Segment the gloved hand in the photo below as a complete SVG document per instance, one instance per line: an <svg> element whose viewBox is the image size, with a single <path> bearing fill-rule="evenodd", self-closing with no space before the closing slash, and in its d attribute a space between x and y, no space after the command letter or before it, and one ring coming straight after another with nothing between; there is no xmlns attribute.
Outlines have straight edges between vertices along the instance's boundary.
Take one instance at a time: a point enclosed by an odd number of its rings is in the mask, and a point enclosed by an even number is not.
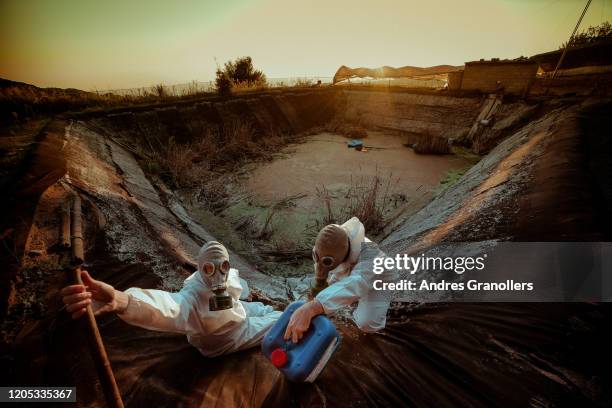
<svg viewBox="0 0 612 408"><path fill-rule="evenodd" d="M304 333L309 329L311 321L314 317L320 314L324 314L324 310L321 304L315 299L314 299L299 307L292 315L289 322L284 335L284 339L287 340L291 339L295 343L302 339Z"/></svg>
<svg viewBox="0 0 612 408"><path fill-rule="evenodd" d="M104 282L93 279L86 270L81 270L81 277L83 281L83 285L78 284L65 287L60 291L63 303L66 305L67 312L72 314L72 319L77 319L86 313L87 306L93 303L94 314L97 315L110 312L116 312L120 313L126 309L129 301L129 297L126 293L116 290L110 285Z"/></svg>

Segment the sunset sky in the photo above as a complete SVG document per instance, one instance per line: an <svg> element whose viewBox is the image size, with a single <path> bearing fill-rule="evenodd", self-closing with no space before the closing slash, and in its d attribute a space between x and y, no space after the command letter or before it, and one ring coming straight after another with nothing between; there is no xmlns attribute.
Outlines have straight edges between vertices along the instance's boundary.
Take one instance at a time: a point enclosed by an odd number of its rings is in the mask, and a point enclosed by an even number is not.
<svg viewBox="0 0 612 408"><path fill-rule="evenodd" d="M159 83L172 84L213 79L216 61L221 63L231 58L250 55L256 65L270 77L332 76L339 65L374 67L382 66L460 64L470 60L495 57L512 58L556 49L569 35L585 3L581 0L482 0L374 1L314 0L307 1L275 0L172 1L108 0L1 0L0 5L0 77L45 86L74 87L89 90L98 90L147 86ZM612 0L594 0L581 27L597 24L612 17Z"/></svg>

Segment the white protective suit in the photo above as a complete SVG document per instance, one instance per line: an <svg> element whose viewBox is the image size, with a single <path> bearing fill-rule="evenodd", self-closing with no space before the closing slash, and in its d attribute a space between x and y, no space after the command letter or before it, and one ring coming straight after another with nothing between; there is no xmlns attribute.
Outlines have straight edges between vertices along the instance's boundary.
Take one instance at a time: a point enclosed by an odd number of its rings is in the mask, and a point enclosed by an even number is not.
<svg viewBox="0 0 612 408"><path fill-rule="evenodd" d="M234 301L232 309L210 312L209 307L209 299L213 294L197 271L186 279L182 289L175 293L150 289L130 288L126 292L129 296L129 302L126 310L118 316L127 323L151 330L186 334L189 343L196 347L204 356L213 357L257 346L262 340L265 334L282 314L259 302L247 302L239 299L248 297L248 289L245 282L239 278L238 271L232 268L229 272L227 283L227 291Z"/></svg>
<svg viewBox="0 0 612 408"><path fill-rule="evenodd" d="M379 257L386 257L376 244L365 236L365 228L356 216L340 226L347 232L350 243L350 252L347 260L331 271L328 276L328 287L320 292L316 297L328 316L333 313L358 301L358 305L352 314L357 326L364 332L374 332L383 329L386 323L386 316L392 297L391 293L387 291L377 291L373 289L373 281L379 279L385 282L391 282L397 279L396 271L387 271L379 275L373 273L373 259Z"/></svg>

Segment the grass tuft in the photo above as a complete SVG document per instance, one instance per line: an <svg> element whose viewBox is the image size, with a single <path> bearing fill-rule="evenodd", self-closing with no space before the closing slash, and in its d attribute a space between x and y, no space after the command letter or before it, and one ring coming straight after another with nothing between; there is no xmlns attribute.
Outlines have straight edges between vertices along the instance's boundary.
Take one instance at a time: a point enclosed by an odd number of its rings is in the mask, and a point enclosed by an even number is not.
<svg viewBox="0 0 612 408"><path fill-rule="evenodd" d="M399 179L393 179L392 174L385 178L377 174L372 177L362 177L355 179L351 178L348 189L338 197L330 191L326 186L317 187L317 194L325 206L323 214L315 222L317 230L329 224L336 223L342 223L354 216L359 218L370 236L376 236L382 232L388 223L394 201L393 194Z"/></svg>
<svg viewBox="0 0 612 408"><path fill-rule="evenodd" d="M428 134L427 134L417 136L417 140L412 146L414 152L420 154L450 154L451 150L448 139L442 137Z"/></svg>

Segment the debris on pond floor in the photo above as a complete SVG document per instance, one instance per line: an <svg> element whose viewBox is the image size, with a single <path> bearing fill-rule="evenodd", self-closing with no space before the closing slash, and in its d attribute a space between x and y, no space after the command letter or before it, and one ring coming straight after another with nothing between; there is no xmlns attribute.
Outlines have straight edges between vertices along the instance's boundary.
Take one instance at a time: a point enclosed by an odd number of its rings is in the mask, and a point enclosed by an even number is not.
<svg viewBox="0 0 612 408"><path fill-rule="evenodd" d="M347 142L347 147L350 148L355 148L359 149L363 147L363 141L356 139L354 139Z"/></svg>

